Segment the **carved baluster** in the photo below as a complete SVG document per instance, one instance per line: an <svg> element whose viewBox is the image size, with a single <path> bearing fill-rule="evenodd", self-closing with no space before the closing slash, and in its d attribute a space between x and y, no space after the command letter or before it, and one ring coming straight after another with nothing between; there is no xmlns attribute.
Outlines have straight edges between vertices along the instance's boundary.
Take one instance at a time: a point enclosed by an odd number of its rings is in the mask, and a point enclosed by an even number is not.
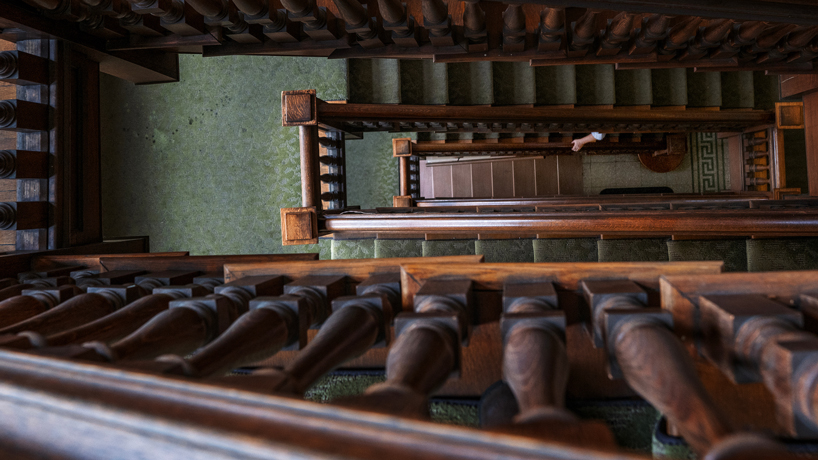
<svg viewBox="0 0 818 460"><path fill-rule="evenodd" d="M447 4L440 0L422 0L421 8L423 17L423 27L429 30L429 38L433 46L454 46L454 41L451 29L451 18L448 12Z"/></svg>
<svg viewBox="0 0 818 460"><path fill-rule="evenodd" d="M224 27L227 31L225 35L235 41L242 43L262 43L265 39L262 32L263 28L260 24L248 24L244 19L243 15L238 10L235 5L226 0L186 0L186 4L188 4L205 18L205 24L216 25Z"/></svg>
<svg viewBox="0 0 818 460"><path fill-rule="evenodd" d="M782 41L780 45L774 48L757 59L756 63L775 62L785 60L790 54L795 52L809 44L818 34L818 27L814 26L810 27L802 26L792 32Z"/></svg>
<svg viewBox="0 0 818 460"><path fill-rule="evenodd" d="M741 51L740 56L744 58L751 58L763 53L767 52L777 45L780 40L799 26L792 24L782 24L780 25L773 26L764 31L755 41L755 43L745 47Z"/></svg>
<svg viewBox="0 0 818 460"><path fill-rule="evenodd" d="M116 20L98 13L83 2L72 0L24 0L29 4L41 9L45 10L46 14L56 18L80 23L80 29L84 31L104 39L113 39L122 38L127 35L127 31L119 26Z"/></svg>
<svg viewBox="0 0 818 460"><path fill-rule="evenodd" d="M602 448L612 448L616 446L612 433L602 423L582 421L564 408L566 386L568 381L569 364L565 343L565 317L563 312L556 310L558 299L554 286L547 282L535 283L506 283L503 294L503 314L501 324L504 345L503 368L503 378L509 386L517 402L519 413L515 416L513 425L492 429L556 441L565 441Z"/></svg>
<svg viewBox="0 0 818 460"><path fill-rule="evenodd" d="M745 46L752 44L760 34L764 32L768 27L768 23L759 21L747 21L735 26L721 46L711 54L711 58L726 58L734 56Z"/></svg>
<svg viewBox="0 0 818 460"><path fill-rule="evenodd" d="M48 59L20 51L5 51L0 54L0 80L10 83L21 85L49 84L50 82L48 67L49 63Z"/></svg>
<svg viewBox="0 0 818 460"><path fill-rule="evenodd" d="M384 46L385 42L380 36L380 31L375 21L369 17L367 10L358 0L333 0L341 16L346 22L346 32L356 34L358 43L361 47L366 49Z"/></svg>
<svg viewBox="0 0 818 460"><path fill-rule="evenodd" d="M574 56L584 56L596 39L597 35L596 19L601 10L587 9L585 13L573 24L571 38L569 55Z"/></svg>
<svg viewBox="0 0 818 460"><path fill-rule="evenodd" d="M389 342L393 306L400 305L399 281L392 275L374 275L357 287L358 296L340 297L332 301L332 313L326 320L313 340L299 352L295 359L282 370L266 369L255 371L252 375L235 378L214 379L213 382L264 392L277 392L301 395L311 387L317 379L344 363L359 356L373 347L385 347Z"/></svg>
<svg viewBox="0 0 818 460"><path fill-rule="evenodd" d="M407 14L406 5L398 0L378 0L379 10L383 20L383 29L391 32L392 41L400 47L417 47L420 43L419 28L415 27L415 20L413 16Z"/></svg>
<svg viewBox="0 0 818 460"><path fill-rule="evenodd" d="M657 42L664 39L667 35L668 31L668 23L672 16L656 14L644 19L642 28L630 49L628 54L647 54L654 51Z"/></svg>
<svg viewBox="0 0 818 460"><path fill-rule="evenodd" d="M23 132L32 132L45 131L49 129L48 106L49 105L15 99L0 101L0 130Z"/></svg>
<svg viewBox="0 0 818 460"><path fill-rule="evenodd" d="M473 306L471 291L472 282L468 280L427 280L414 297L414 313L401 313L396 318L395 324L396 340L390 349L386 365L387 382L371 386L361 397L342 400L341 404L365 408L373 411L415 418L428 418L428 396L443 384L450 376L459 374L461 362L460 353L461 342L466 340Z"/></svg>
<svg viewBox="0 0 818 460"><path fill-rule="evenodd" d="M562 48L563 40L565 33L565 25L564 8L548 7L541 12L541 23L540 27L538 51L556 51Z"/></svg>
<svg viewBox="0 0 818 460"><path fill-rule="evenodd" d="M0 204L0 230L23 230L47 228L48 224L48 214L49 202L5 202Z"/></svg>
<svg viewBox="0 0 818 460"><path fill-rule="evenodd" d="M0 334L35 333L42 335L48 335L85 324L113 312L122 307L122 301L116 296L104 292L78 295L66 299L63 293L73 291L73 287L62 287L55 291L42 291L35 298L42 302L45 311L16 324L0 329ZM25 296L27 291L22 291Z"/></svg>
<svg viewBox="0 0 818 460"><path fill-rule="evenodd" d="M735 21L728 19L722 19L718 20L711 20L707 27L699 31L695 39L679 57L679 61L703 58L712 49L720 46L722 42L733 29Z"/></svg>
<svg viewBox="0 0 818 460"><path fill-rule="evenodd" d="M2 289L0 289L0 302L7 300L13 297L21 295L23 290L30 289L46 289L54 287L59 287L65 285L73 284L73 280L69 277L63 276L48 278L27 278L21 277L18 284L12 285Z"/></svg>
<svg viewBox="0 0 818 460"><path fill-rule="evenodd" d="M346 205L346 181L345 158L345 148L344 133L336 131L326 131L323 137L318 137L319 150L318 167L321 174L319 178L321 195L322 200L321 205L322 209L344 209Z"/></svg>
<svg viewBox="0 0 818 460"><path fill-rule="evenodd" d="M518 52L525 50L526 28L526 20L521 4L510 3L503 13L503 52Z"/></svg>
<svg viewBox="0 0 818 460"><path fill-rule="evenodd" d="M204 17L190 5L185 3L181 0L128 0L131 4L131 8L133 12L144 15L147 14L160 18L160 25L165 29L175 34L186 36L197 35L206 33L206 29L204 25Z"/></svg>
<svg viewBox="0 0 818 460"><path fill-rule="evenodd" d="M166 33L164 27L162 27L160 18L156 16L139 14L133 11L129 3L124 0L109 0L106 7L102 9L97 8L96 11L102 14L119 20L119 25L132 34L147 36L162 36Z"/></svg>
<svg viewBox="0 0 818 460"><path fill-rule="evenodd" d="M818 57L818 37L811 42L803 47L787 59L788 64L789 63L810 62L811 61Z"/></svg>
<svg viewBox="0 0 818 460"><path fill-rule="evenodd" d="M286 10L269 9L269 0L232 0L236 7L245 15L244 20L249 24L259 24L263 25L263 33L270 38L279 43L294 43L300 41L301 33L301 23L288 20Z"/></svg>
<svg viewBox="0 0 818 460"><path fill-rule="evenodd" d="M718 411L698 378L692 363L684 347L671 331L672 317L668 311L646 308L648 294L632 281L583 281L582 287L591 309L595 344L605 346L609 355L610 373L613 378L623 377L632 388L668 418L696 452L703 453L729 435L732 430L724 416Z"/></svg>
<svg viewBox="0 0 818 460"><path fill-rule="evenodd" d="M818 432L818 418L811 402L816 389L815 376L818 372L818 337L800 330L803 324L802 313L760 295L744 295L711 295L699 298L700 324L704 339L701 343L701 353L718 367L734 382L743 383L763 381L775 398L779 423L793 436L814 437ZM800 299L802 310L818 307L818 298L814 295L802 295Z"/></svg>
<svg viewBox="0 0 818 460"><path fill-rule="evenodd" d="M0 150L0 179L46 179L48 176L48 152L36 152L20 150Z"/></svg>
<svg viewBox="0 0 818 460"><path fill-rule="evenodd" d="M336 19L333 14L324 7L318 7L314 0L281 0L281 4L287 11L289 20L303 23L305 33L314 40L320 41L337 39L341 37L341 31L337 29Z"/></svg>
<svg viewBox="0 0 818 460"><path fill-rule="evenodd" d="M679 22L671 28L667 36L659 50L661 54L670 55L675 54L677 50L687 48L689 42L696 34L700 23L702 22L702 18L698 17L689 17Z"/></svg>
<svg viewBox="0 0 818 460"><path fill-rule="evenodd" d="M303 348L307 343L307 329L317 327L324 322L328 314L330 302L342 294L345 288L345 278L340 276L312 276L300 280L285 287L290 294L278 297L258 297L250 302L250 311L242 316L223 334L217 339L198 351L195 356L185 359L180 356L163 356L158 358L163 372L182 374L197 377L207 377L225 373L232 369L271 356L283 348L294 349ZM269 284L274 281L280 285L283 278L255 277L256 281L250 280L244 281L243 289L261 282ZM238 286L225 286L221 291L236 290ZM399 278L393 282L399 290Z"/></svg>
<svg viewBox="0 0 818 460"><path fill-rule="evenodd" d="M0 327L4 329L13 327L17 324L48 311L61 304L72 297L76 291L74 286L68 285L51 287L35 288L32 284L26 283L7 288L0 292L12 293L16 294L0 302Z"/></svg>
<svg viewBox="0 0 818 460"><path fill-rule="evenodd" d="M601 40L600 47L596 54L599 56L609 56L618 54L621 50L622 45L629 40L635 14L634 13L622 12L609 21L607 28Z"/></svg>
<svg viewBox="0 0 818 460"><path fill-rule="evenodd" d="M479 0L474 0L470 1L466 1L463 15L464 35L468 41L468 51L485 51L488 49L487 36L485 21L485 13L479 4ZM401 195L405 195L403 192Z"/></svg>
<svg viewBox="0 0 818 460"><path fill-rule="evenodd" d="M142 270L116 270L108 272L99 273L87 270L82 270L78 271L71 271L70 275L80 289L84 291L92 287L99 287L116 286L128 284L132 284L137 276L143 275L146 271Z"/></svg>

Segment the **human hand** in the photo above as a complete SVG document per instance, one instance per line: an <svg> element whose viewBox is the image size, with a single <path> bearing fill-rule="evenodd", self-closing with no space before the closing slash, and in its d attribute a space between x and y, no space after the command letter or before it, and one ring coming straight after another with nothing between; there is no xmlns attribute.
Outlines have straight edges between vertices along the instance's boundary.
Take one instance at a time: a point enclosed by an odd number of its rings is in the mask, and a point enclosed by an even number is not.
<svg viewBox="0 0 818 460"><path fill-rule="evenodd" d="M575 153L576 152L580 151L584 145L584 141L583 143L581 139L577 139L572 141L572 149Z"/></svg>

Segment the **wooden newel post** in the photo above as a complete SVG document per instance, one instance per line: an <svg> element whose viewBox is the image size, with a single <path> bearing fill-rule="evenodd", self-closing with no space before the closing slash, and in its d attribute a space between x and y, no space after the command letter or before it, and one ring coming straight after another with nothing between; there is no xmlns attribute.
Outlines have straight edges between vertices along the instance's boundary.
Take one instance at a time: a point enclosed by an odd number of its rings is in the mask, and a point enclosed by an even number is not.
<svg viewBox="0 0 818 460"><path fill-rule="evenodd" d="M393 196L393 207L411 207L413 204L413 197L411 185L412 181L411 159L412 155L412 150L415 144L410 138L397 138L392 140L393 150L393 157L399 158L399 186L400 196Z"/></svg>

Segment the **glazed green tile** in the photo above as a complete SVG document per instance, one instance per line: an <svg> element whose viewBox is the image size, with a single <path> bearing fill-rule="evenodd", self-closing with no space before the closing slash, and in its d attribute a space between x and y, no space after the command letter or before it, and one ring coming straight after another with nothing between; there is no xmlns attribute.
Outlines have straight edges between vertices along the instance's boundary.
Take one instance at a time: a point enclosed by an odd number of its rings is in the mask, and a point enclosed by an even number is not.
<svg viewBox="0 0 818 460"><path fill-rule="evenodd" d="M448 64L447 71L449 103L453 105L489 105L493 103L493 90L492 63L488 61L473 62Z"/></svg>
<svg viewBox="0 0 818 460"><path fill-rule="evenodd" d="M422 244L423 240L401 240L375 239L374 254L375 258L387 258L410 257L422 257Z"/></svg>
<svg viewBox="0 0 818 460"><path fill-rule="evenodd" d="M494 105L519 105L532 104L536 103L535 78L534 68L530 66L528 62L492 62L493 87Z"/></svg>
<svg viewBox="0 0 818 460"><path fill-rule="evenodd" d="M475 255L475 240L431 240L422 242L422 257L452 256L459 255Z"/></svg>
<svg viewBox="0 0 818 460"><path fill-rule="evenodd" d="M483 255L486 263L501 262L534 262L534 253L532 239L506 239L504 240L479 240L475 241L475 254Z"/></svg>
<svg viewBox="0 0 818 460"><path fill-rule="evenodd" d="M402 104L424 104L439 105L448 104L447 64L443 63L435 63L427 58L419 60L400 60L400 80L401 100Z"/></svg>
<svg viewBox="0 0 818 460"><path fill-rule="evenodd" d="M594 64L592 65L578 65L575 70L576 74L577 105L610 105L616 103L615 81L614 72L614 66L609 64Z"/></svg>
<svg viewBox="0 0 818 460"><path fill-rule="evenodd" d="M719 72L694 72L693 68L687 69L687 80L688 106L693 107L720 107L722 104L722 91L721 76Z"/></svg>
<svg viewBox="0 0 818 460"><path fill-rule="evenodd" d="M382 103L395 104L400 103L401 90L400 83L399 62L395 59L350 59L347 61L348 75L347 79L348 85L349 101L355 103Z"/></svg>
<svg viewBox="0 0 818 460"><path fill-rule="evenodd" d="M649 105L653 103L652 75L650 69L638 69L636 70L621 70L615 72L615 80L616 104L625 106L632 105Z"/></svg>
<svg viewBox="0 0 818 460"><path fill-rule="evenodd" d="M558 239L537 239L533 240L534 262L596 262L598 258L596 238L562 238Z"/></svg>
<svg viewBox="0 0 818 460"><path fill-rule="evenodd" d="M752 71L737 71L733 72L721 72L721 87L722 107L727 108L752 108L755 106L754 97L754 77Z"/></svg>
<svg viewBox="0 0 818 460"><path fill-rule="evenodd" d="M322 58L237 56L209 58L193 55L180 55L180 83L138 86L106 75L101 75L102 184L103 230L104 236L149 235L152 251L187 250L194 254L318 252L318 246L281 246L279 207L300 206L300 181L297 128L281 128L280 92L284 90L316 88L319 97L328 100L346 99L345 81L346 65L344 61L328 61Z"/></svg>
<svg viewBox="0 0 818 460"><path fill-rule="evenodd" d="M693 240L667 241L669 261L698 261L719 260L724 262L724 266L723 271L728 272L743 271L747 271L747 253L745 239L736 239L734 240Z"/></svg>
<svg viewBox="0 0 818 460"><path fill-rule="evenodd" d="M375 239L359 239L341 240L333 239L331 243L331 259L358 259L373 258L375 255Z"/></svg>
<svg viewBox="0 0 818 460"><path fill-rule="evenodd" d="M560 105L575 104L577 101L577 95L575 65L560 65L558 66L543 66L535 68L536 94L536 103L543 105Z"/></svg>
<svg viewBox="0 0 818 460"><path fill-rule="evenodd" d="M748 271L754 272L765 271L796 270L811 270L818 269L818 238L779 238L777 239L753 239L747 240L747 257Z"/></svg>
<svg viewBox="0 0 818 460"><path fill-rule="evenodd" d="M658 106L683 106L688 104L687 83L687 71L683 68L675 68L673 69L655 69L651 70L653 101L653 105Z"/></svg>
<svg viewBox="0 0 818 460"><path fill-rule="evenodd" d="M637 262L668 261L668 251L665 239L651 238L643 239L628 239L598 240L597 244L598 250L598 262Z"/></svg>

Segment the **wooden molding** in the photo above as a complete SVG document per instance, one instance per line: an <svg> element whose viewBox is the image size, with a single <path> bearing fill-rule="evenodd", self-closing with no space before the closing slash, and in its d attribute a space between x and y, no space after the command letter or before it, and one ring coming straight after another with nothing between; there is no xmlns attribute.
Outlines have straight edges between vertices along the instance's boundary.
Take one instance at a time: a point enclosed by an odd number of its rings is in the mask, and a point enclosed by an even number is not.
<svg viewBox="0 0 818 460"><path fill-rule="evenodd" d="M411 138L396 138L392 139L393 153L393 157L408 157L412 155L413 147L414 143Z"/></svg>
<svg viewBox="0 0 818 460"><path fill-rule="evenodd" d="M775 102L776 128L781 129L804 129L804 106L803 102Z"/></svg>
<svg viewBox="0 0 818 460"><path fill-rule="evenodd" d="M413 207L413 200L411 196L393 196L393 207Z"/></svg>
<svg viewBox="0 0 818 460"><path fill-rule="evenodd" d="M317 105L316 90L311 89L307 90L283 91L281 95L282 101L281 105L282 109L282 126L292 126L317 125Z"/></svg>
<svg viewBox="0 0 818 460"><path fill-rule="evenodd" d="M315 207L310 207L306 208L301 207L297 208L281 208L282 245L289 245L318 244L317 212Z"/></svg>

